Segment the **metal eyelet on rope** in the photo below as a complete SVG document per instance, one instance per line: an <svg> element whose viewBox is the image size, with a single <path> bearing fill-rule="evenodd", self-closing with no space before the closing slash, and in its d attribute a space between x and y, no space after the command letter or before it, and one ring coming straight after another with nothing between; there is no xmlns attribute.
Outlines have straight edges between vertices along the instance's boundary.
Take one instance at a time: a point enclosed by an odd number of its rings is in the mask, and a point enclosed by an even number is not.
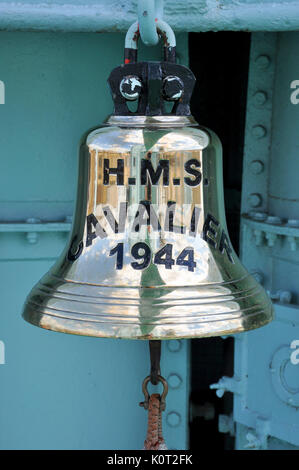
<svg viewBox="0 0 299 470"><path fill-rule="evenodd" d="M163 13L163 0L138 0L138 18L140 34L142 41L147 45L155 45L158 43L159 39L155 22L162 19Z"/></svg>

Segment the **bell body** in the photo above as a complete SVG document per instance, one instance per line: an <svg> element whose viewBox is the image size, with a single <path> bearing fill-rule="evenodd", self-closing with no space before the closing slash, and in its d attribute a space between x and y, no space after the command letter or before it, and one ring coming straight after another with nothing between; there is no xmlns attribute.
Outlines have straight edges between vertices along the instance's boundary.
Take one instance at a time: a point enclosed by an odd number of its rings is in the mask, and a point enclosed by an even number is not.
<svg viewBox="0 0 299 470"><path fill-rule="evenodd" d="M111 116L103 126L90 132L81 145L77 202L70 242L54 266L32 290L27 299L23 315L27 321L44 328L62 332L101 337L144 339L192 338L231 334L260 327L272 320L272 306L264 290L241 264L232 247L228 235L224 210L222 180L222 145L214 133L197 125L191 116Z"/></svg>

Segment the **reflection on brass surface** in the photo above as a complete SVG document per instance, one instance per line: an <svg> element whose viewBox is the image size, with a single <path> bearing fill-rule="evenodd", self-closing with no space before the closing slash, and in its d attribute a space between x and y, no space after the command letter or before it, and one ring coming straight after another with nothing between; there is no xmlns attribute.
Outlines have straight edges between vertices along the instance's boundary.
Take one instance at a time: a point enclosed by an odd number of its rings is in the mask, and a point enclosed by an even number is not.
<svg viewBox="0 0 299 470"><path fill-rule="evenodd" d="M70 241L58 261L32 290L27 299L23 315L27 321L44 328L69 333L102 337L153 339L188 338L222 335L254 329L272 320L272 306L264 290L242 266L231 245L227 231L223 201L222 174L222 153L220 141L213 132L197 126L193 118L164 116L150 117L122 117L112 116L104 126L91 132L82 146L79 161L79 179L76 210Z"/></svg>

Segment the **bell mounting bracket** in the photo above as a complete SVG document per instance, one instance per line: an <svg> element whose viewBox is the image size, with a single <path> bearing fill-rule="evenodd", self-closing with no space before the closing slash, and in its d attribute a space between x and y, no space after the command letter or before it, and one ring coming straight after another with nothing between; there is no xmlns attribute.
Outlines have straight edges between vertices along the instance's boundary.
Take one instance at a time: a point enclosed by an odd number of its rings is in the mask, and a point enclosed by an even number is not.
<svg viewBox="0 0 299 470"><path fill-rule="evenodd" d="M108 82L114 103L114 115L121 116L137 115L148 116L167 115L186 116L190 116L190 101L193 89L196 81L192 72L186 67L176 63L176 44L174 34L169 25L161 20L157 20L157 32L164 44L163 50L164 54L164 60L159 62L150 61L137 62L137 44L139 36L139 30L137 22L132 25L127 32L125 44L124 59L125 63L113 69L108 79ZM138 101L136 111L130 111L127 103L130 101ZM166 112L165 102L174 102L170 112Z"/></svg>

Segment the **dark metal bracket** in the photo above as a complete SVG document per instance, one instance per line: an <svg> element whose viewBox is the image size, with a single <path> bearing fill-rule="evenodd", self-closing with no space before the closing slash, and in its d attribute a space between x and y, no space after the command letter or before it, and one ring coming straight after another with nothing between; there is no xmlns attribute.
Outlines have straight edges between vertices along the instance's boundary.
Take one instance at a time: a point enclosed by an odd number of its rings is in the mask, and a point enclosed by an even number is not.
<svg viewBox="0 0 299 470"><path fill-rule="evenodd" d="M113 69L108 79L108 82L114 103L114 115L144 115L148 116L165 115L187 116L191 114L190 109L190 101L195 82L195 78L193 74L187 67L171 62L152 62L135 62L124 64ZM132 95L133 101L138 100L137 109L135 113L130 111L127 104L129 99L122 91L129 91ZM165 101L173 101L173 106L171 112L167 113L165 109ZM177 99L175 97L178 92L181 98ZM125 79L126 84L122 85ZM133 96L136 91L136 97ZM134 86L138 83L138 87Z"/></svg>
<svg viewBox="0 0 299 470"><path fill-rule="evenodd" d="M160 364L161 354L161 341L159 340L150 340L149 342L150 356L151 365L150 372L150 380L153 385L157 385L159 382L159 376L161 376Z"/></svg>

